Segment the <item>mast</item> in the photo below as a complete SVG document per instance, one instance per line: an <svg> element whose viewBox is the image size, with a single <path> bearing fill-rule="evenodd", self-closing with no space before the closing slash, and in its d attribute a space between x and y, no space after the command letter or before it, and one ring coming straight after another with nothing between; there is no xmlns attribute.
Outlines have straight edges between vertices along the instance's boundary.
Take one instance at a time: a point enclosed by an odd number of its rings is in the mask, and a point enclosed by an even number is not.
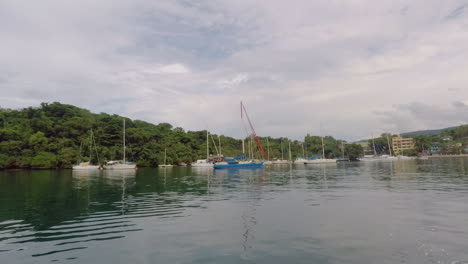
<svg viewBox="0 0 468 264"><path fill-rule="evenodd" d="M218 137L219 145L219 150L221 156L222 154L221 149L221 145L220 134Z"/></svg>
<svg viewBox="0 0 468 264"><path fill-rule="evenodd" d="M92 159L92 137L93 139L92 128L90 131L90 138L89 142L90 140L89 145L90 143L89 147L90 153L89 160L89 164L93 164L91 163Z"/></svg>
<svg viewBox="0 0 468 264"><path fill-rule="evenodd" d="M209 133L207 129L207 133L206 137L207 141L206 145L207 149L207 154L206 152L207 156L207 162L209 159Z"/></svg>
<svg viewBox="0 0 468 264"><path fill-rule="evenodd" d="M305 158L305 154L304 143L302 143L303 157L304 158Z"/></svg>
<svg viewBox="0 0 468 264"><path fill-rule="evenodd" d="M252 134L251 134L256 143L257 147L257 148L264 159L268 158L267 157L267 155L261 144L259 139L256 134L252 124L245 108L241 100L240 106L241 108L241 120L243 117L244 111L245 113L246 118L248 121Z"/></svg>
<svg viewBox="0 0 468 264"><path fill-rule="evenodd" d="M342 140L341 144L342 142L342 157L345 158L344 151L344 144Z"/></svg>
<svg viewBox="0 0 468 264"><path fill-rule="evenodd" d="M289 147L289 161L292 161L291 147L291 143L288 139Z"/></svg>
<svg viewBox="0 0 468 264"><path fill-rule="evenodd" d="M391 157L392 156L392 152L390 144L389 136L387 133L387 141L389 149L389 153Z"/></svg>
<svg viewBox="0 0 468 264"><path fill-rule="evenodd" d="M164 158L164 165L166 165L166 149L165 147Z"/></svg>
<svg viewBox="0 0 468 264"><path fill-rule="evenodd" d="M323 136L321 137L322 145L322 153L323 157L321 158L325 159L325 155L324 144Z"/></svg>
<svg viewBox="0 0 468 264"><path fill-rule="evenodd" d="M283 152L282 141L281 139L280 143L281 149L281 156L282 154L281 159L282 160L284 160Z"/></svg>
<svg viewBox="0 0 468 264"><path fill-rule="evenodd" d="M242 153L245 154L245 141L244 143L245 139L242 139Z"/></svg>
<svg viewBox="0 0 468 264"><path fill-rule="evenodd" d="M372 139L373 149L374 152L374 156L377 156L376 148L375 147L375 143L373 135L371 135Z"/></svg>
<svg viewBox="0 0 468 264"><path fill-rule="evenodd" d="M269 160L269 153L270 155L269 146L268 136L267 138L267 160Z"/></svg>
<svg viewBox="0 0 468 264"><path fill-rule="evenodd" d="M125 153L126 148L125 143L125 117L123 120L123 163L125 163L125 158L126 160Z"/></svg>

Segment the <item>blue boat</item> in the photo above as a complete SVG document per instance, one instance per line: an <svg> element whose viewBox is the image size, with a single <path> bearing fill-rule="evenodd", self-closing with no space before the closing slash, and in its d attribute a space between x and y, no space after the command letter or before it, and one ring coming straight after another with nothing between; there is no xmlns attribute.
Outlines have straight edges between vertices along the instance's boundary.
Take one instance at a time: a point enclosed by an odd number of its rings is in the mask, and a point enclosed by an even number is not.
<svg viewBox="0 0 468 264"><path fill-rule="evenodd" d="M230 169L249 168L260 168L263 166L263 162L252 162L240 163L236 161L237 162L226 162L218 163L214 164L214 169Z"/></svg>
<svg viewBox="0 0 468 264"><path fill-rule="evenodd" d="M214 169L230 169L249 168L259 168L263 166L263 162L240 162L236 159L243 158L245 158L245 153L241 155L233 158L225 157L223 162L215 163L214 165Z"/></svg>

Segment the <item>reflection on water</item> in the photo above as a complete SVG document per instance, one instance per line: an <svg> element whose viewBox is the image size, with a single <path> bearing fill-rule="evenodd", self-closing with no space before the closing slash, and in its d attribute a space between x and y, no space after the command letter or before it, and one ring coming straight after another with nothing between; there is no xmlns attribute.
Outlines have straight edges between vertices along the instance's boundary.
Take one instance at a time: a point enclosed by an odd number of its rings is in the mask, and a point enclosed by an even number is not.
<svg viewBox="0 0 468 264"><path fill-rule="evenodd" d="M319 164L311 166L273 166L262 169L220 170L201 168L165 168L113 171L5 171L0 173L0 259L6 263L47 263L51 261L66 263L255 263L322 263L461 263L468 260L466 245L468 230L466 223L468 196L468 159L448 159L444 160L415 160L357 163Z"/></svg>

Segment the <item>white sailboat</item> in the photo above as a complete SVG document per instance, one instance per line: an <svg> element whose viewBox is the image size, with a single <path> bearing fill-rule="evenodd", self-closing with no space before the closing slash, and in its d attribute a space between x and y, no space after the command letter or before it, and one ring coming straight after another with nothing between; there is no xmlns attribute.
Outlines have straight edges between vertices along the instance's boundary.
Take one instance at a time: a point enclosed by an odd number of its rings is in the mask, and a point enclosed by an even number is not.
<svg viewBox="0 0 468 264"><path fill-rule="evenodd" d="M336 163L337 160L335 159L329 159L325 158L324 141L322 135L321 139L322 143L322 157L317 159L308 160L305 164L323 164L332 163Z"/></svg>
<svg viewBox="0 0 468 264"><path fill-rule="evenodd" d="M167 150L165 147L164 156L164 164L160 165L157 166L160 167L165 168L169 167L173 167L173 165L171 164L166 164L167 156Z"/></svg>
<svg viewBox="0 0 468 264"><path fill-rule="evenodd" d="M276 165L289 164L289 161L288 160L284 160L283 150L282 141L280 142L281 150L281 159L274 159L272 162L273 165Z"/></svg>
<svg viewBox="0 0 468 264"><path fill-rule="evenodd" d="M198 160L195 162L191 163L191 166L194 167L209 168L213 168L213 164L209 159L209 133L207 130L206 141L206 159L202 160Z"/></svg>
<svg viewBox="0 0 468 264"><path fill-rule="evenodd" d="M106 164L105 169L113 170L132 169L136 169L136 164L132 162L126 162L126 154L125 135L125 119L123 119L123 160L121 161L108 161Z"/></svg>
<svg viewBox="0 0 468 264"><path fill-rule="evenodd" d="M389 137L387 134L387 143L389 150L389 155L384 154L379 156L376 151L374 139L373 134L372 136L372 142L373 146L374 156L363 156L365 157L358 159L361 161L387 161L398 160L398 158L394 156L392 156L392 154Z"/></svg>
<svg viewBox="0 0 468 264"><path fill-rule="evenodd" d="M75 170L98 170L102 167L99 165L93 165L91 164L92 156L93 148L92 150L94 139L93 131L91 129L90 131L90 144L89 148L90 152L89 160L91 161L85 162L79 162L79 164L73 166L72 169ZM81 145L80 147L80 157L81 155ZM99 163L99 159L98 157L98 161ZM97 155L97 150L96 153Z"/></svg>
<svg viewBox="0 0 468 264"><path fill-rule="evenodd" d="M294 162L296 164L301 164L301 165L306 163L308 161L305 157L305 152L304 143L302 143L303 157L301 157L297 158Z"/></svg>
<svg viewBox="0 0 468 264"><path fill-rule="evenodd" d="M266 160L262 163L265 165L269 165L273 164L272 161L269 160L270 151L269 148L269 142L268 137L266 138L267 142L267 160Z"/></svg>

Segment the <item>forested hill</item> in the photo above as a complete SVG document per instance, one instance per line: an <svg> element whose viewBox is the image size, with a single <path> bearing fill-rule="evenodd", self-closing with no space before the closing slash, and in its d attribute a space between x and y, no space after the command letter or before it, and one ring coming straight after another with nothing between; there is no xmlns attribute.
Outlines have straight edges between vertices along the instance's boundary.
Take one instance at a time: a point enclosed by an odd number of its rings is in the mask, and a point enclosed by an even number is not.
<svg viewBox="0 0 468 264"><path fill-rule="evenodd" d="M87 161L90 151L90 132L92 129L95 139L95 145L93 149L92 162L102 164L108 160L117 160L122 159L123 150L122 143L123 121L124 117L102 113L98 114L74 106L56 103L43 103L37 108L30 107L18 110L0 109L0 168L69 168L80 160ZM180 127L173 128L168 122L155 125L147 122L125 118L126 124L127 160L136 162L138 166L156 166L163 162L164 151L167 147L167 162L173 164L181 162L189 162L206 157L206 131L185 131ZM221 136L222 154L230 156L240 154L242 150L242 140ZM274 139L269 137L270 159L281 156L281 145L283 146L284 158L287 158L288 138L278 138ZM340 155L341 142L331 137L325 137L326 147L326 156L333 157ZM321 152L320 138L307 135L306 139L306 150L310 156ZM300 142L292 141L291 145L293 157L302 156L302 149ZM210 153L216 156L217 152L210 137ZM266 138L261 138L262 143L266 149ZM218 144L218 136L213 134L213 138Z"/></svg>

